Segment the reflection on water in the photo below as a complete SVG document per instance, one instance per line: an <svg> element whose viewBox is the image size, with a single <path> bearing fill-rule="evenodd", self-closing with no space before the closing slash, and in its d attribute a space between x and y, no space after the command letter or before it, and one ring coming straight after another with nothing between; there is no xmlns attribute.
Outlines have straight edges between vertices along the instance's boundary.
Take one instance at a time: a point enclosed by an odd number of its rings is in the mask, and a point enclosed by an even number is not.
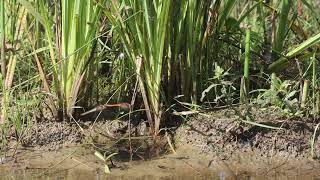
<svg viewBox="0 0 320 180"><path fill-rule="evenodd" d="M110 175L106 175L101 171L94 172L84 171L70 171L61 170L60 172L56 172L42 175L42 171L32 170L28 170L24 171L20 170L1 170L0 172L1 176L0 179L18 179L16 180L25 179L49 179L60 180L64 179L77 180L88 180L92 179L96 180L109 179L118 179L125 180L129 179L146 180L171 179L184 179L182 180L191 179L219 179L219 176L214 177L205 175L203 176L188 176L182 175L180 176L176 175L159 177L159 176L146 175L144 176L138 177L127 175L113 176L112 174Z"/></svg>
<svg viewBox="0 0 320 180"><path fill-rule="evenodd" d="M201 179L225 180L232 179L246 180L273 179L315 179L320 177L316 175L297 176L293 177L289 176L250 176L244 173L237 175L229 174L224 171L214 173L194 174L186 172L178 172L161 176L157 175L144 175L137 177L138 176L122 173L124 174L115 176L111 174L109 175L104 174L102 170L93 171L79 170L75 169L63 170L52 170L52 172L44 173L43 175L44 170L32 170L28 169L24 170L18 170L13 167L11 168L6 167L6 168L1 167L0 173L1 175L0 179L46 179L61 180L65 179L76 180L100 180L109 179L130 180L134 179L139 180L173 180L178 180Z"/></svg>

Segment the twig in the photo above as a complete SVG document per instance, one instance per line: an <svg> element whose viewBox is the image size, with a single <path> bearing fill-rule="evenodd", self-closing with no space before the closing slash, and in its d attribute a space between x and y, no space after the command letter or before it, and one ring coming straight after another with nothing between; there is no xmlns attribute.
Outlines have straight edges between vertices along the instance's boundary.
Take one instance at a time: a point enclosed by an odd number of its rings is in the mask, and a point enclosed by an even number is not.
<svg viewBox="0 0 320 180"><path fill-rule="evenodd" d="M106 109L112 107L119 107L125 110L131 109L130 108L130 104L126 103L119 103L115 104L108 104L100 105L88 111L81 114L80 115L80 116L84 116L91 113L105 110Z"/></svg>

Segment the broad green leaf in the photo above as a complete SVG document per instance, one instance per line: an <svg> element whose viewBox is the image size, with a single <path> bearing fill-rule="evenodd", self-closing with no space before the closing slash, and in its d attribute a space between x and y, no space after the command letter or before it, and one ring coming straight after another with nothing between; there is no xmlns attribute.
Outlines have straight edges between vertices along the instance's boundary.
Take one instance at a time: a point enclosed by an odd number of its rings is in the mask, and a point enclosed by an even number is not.
<svg viewBox="0 0 320 180"><path fill-rule="evenodd" d="M304 51L309 48L319 43L320 39L320 33L310 38L302 43L297 47L290 51L286 54L286 57L282 57L278 60L270 65L268 69L272 72L274 71L278 71L283 69L286 68L285 65L288 61L292 60L293 57L296 56Z"/></svg>

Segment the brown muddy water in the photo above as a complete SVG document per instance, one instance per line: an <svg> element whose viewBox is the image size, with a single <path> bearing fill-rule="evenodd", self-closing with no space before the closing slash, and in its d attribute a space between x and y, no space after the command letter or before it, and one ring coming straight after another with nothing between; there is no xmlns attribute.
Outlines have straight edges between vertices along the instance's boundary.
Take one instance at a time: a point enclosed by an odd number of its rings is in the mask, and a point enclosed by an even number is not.
<svg viewBox="0 0 320 180"><path fill-rule="evenodd" d="M304 160L296 161L283 157L273 157L267 158L259 156L252 152L235 154L227 160L223 160L207 154L202 154L192 147L181 147L174 153L163 156L152 160L144 161L123 162L119 157L114 159L114 165L111 169L111 173L106 175L103 171L104 163L96 158L93 151L80 146L65 148L53 152L43 151L35 151L24 149L17 150L16 158L12 158L2 159L3 164L0 165L0 179L61 179L82 180L93 179L97 180L102 179L143 179L147 180L170 179L181 179L185 180L192 179L216 179L220 180L229 179L243 179L247 180L266 179L320 179L320 165L315 161Z"/></svg>

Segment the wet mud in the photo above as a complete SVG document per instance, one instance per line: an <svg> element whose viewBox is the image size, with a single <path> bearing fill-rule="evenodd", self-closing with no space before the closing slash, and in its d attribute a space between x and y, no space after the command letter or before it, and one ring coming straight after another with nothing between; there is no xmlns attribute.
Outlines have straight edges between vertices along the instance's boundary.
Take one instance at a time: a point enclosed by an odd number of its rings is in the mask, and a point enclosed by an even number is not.
<svg viewBox="0 0 320 180"><path fill-rule="evenodd" d="M193 116L178 127L172 127L156 140L146 134L145 125L142 120L130 125L132 133L128 139L128 121L120 120L111 120L79 122L60 122L44 121L28 129L27 134L17 146L13 141L7 152L2 154L0 160L0 169L1 179L41 179L45 178L56 179L185 179L315 179L320 177L319 149L320 143L319 138L315 138L314 151L315 159L311 159L311 150L310 141L315 129L315 123L282 118L267 111L260 110L252 115L256 123L281 129L272 129L245 123L241 119L235 110L225 110L217 112ZM105 162L101 161L93 154L97 151L109 155L113 153L118 153L106 163L111 170L110 175L104 172ZM172 142L172 148L168 144Z"/></svg>

